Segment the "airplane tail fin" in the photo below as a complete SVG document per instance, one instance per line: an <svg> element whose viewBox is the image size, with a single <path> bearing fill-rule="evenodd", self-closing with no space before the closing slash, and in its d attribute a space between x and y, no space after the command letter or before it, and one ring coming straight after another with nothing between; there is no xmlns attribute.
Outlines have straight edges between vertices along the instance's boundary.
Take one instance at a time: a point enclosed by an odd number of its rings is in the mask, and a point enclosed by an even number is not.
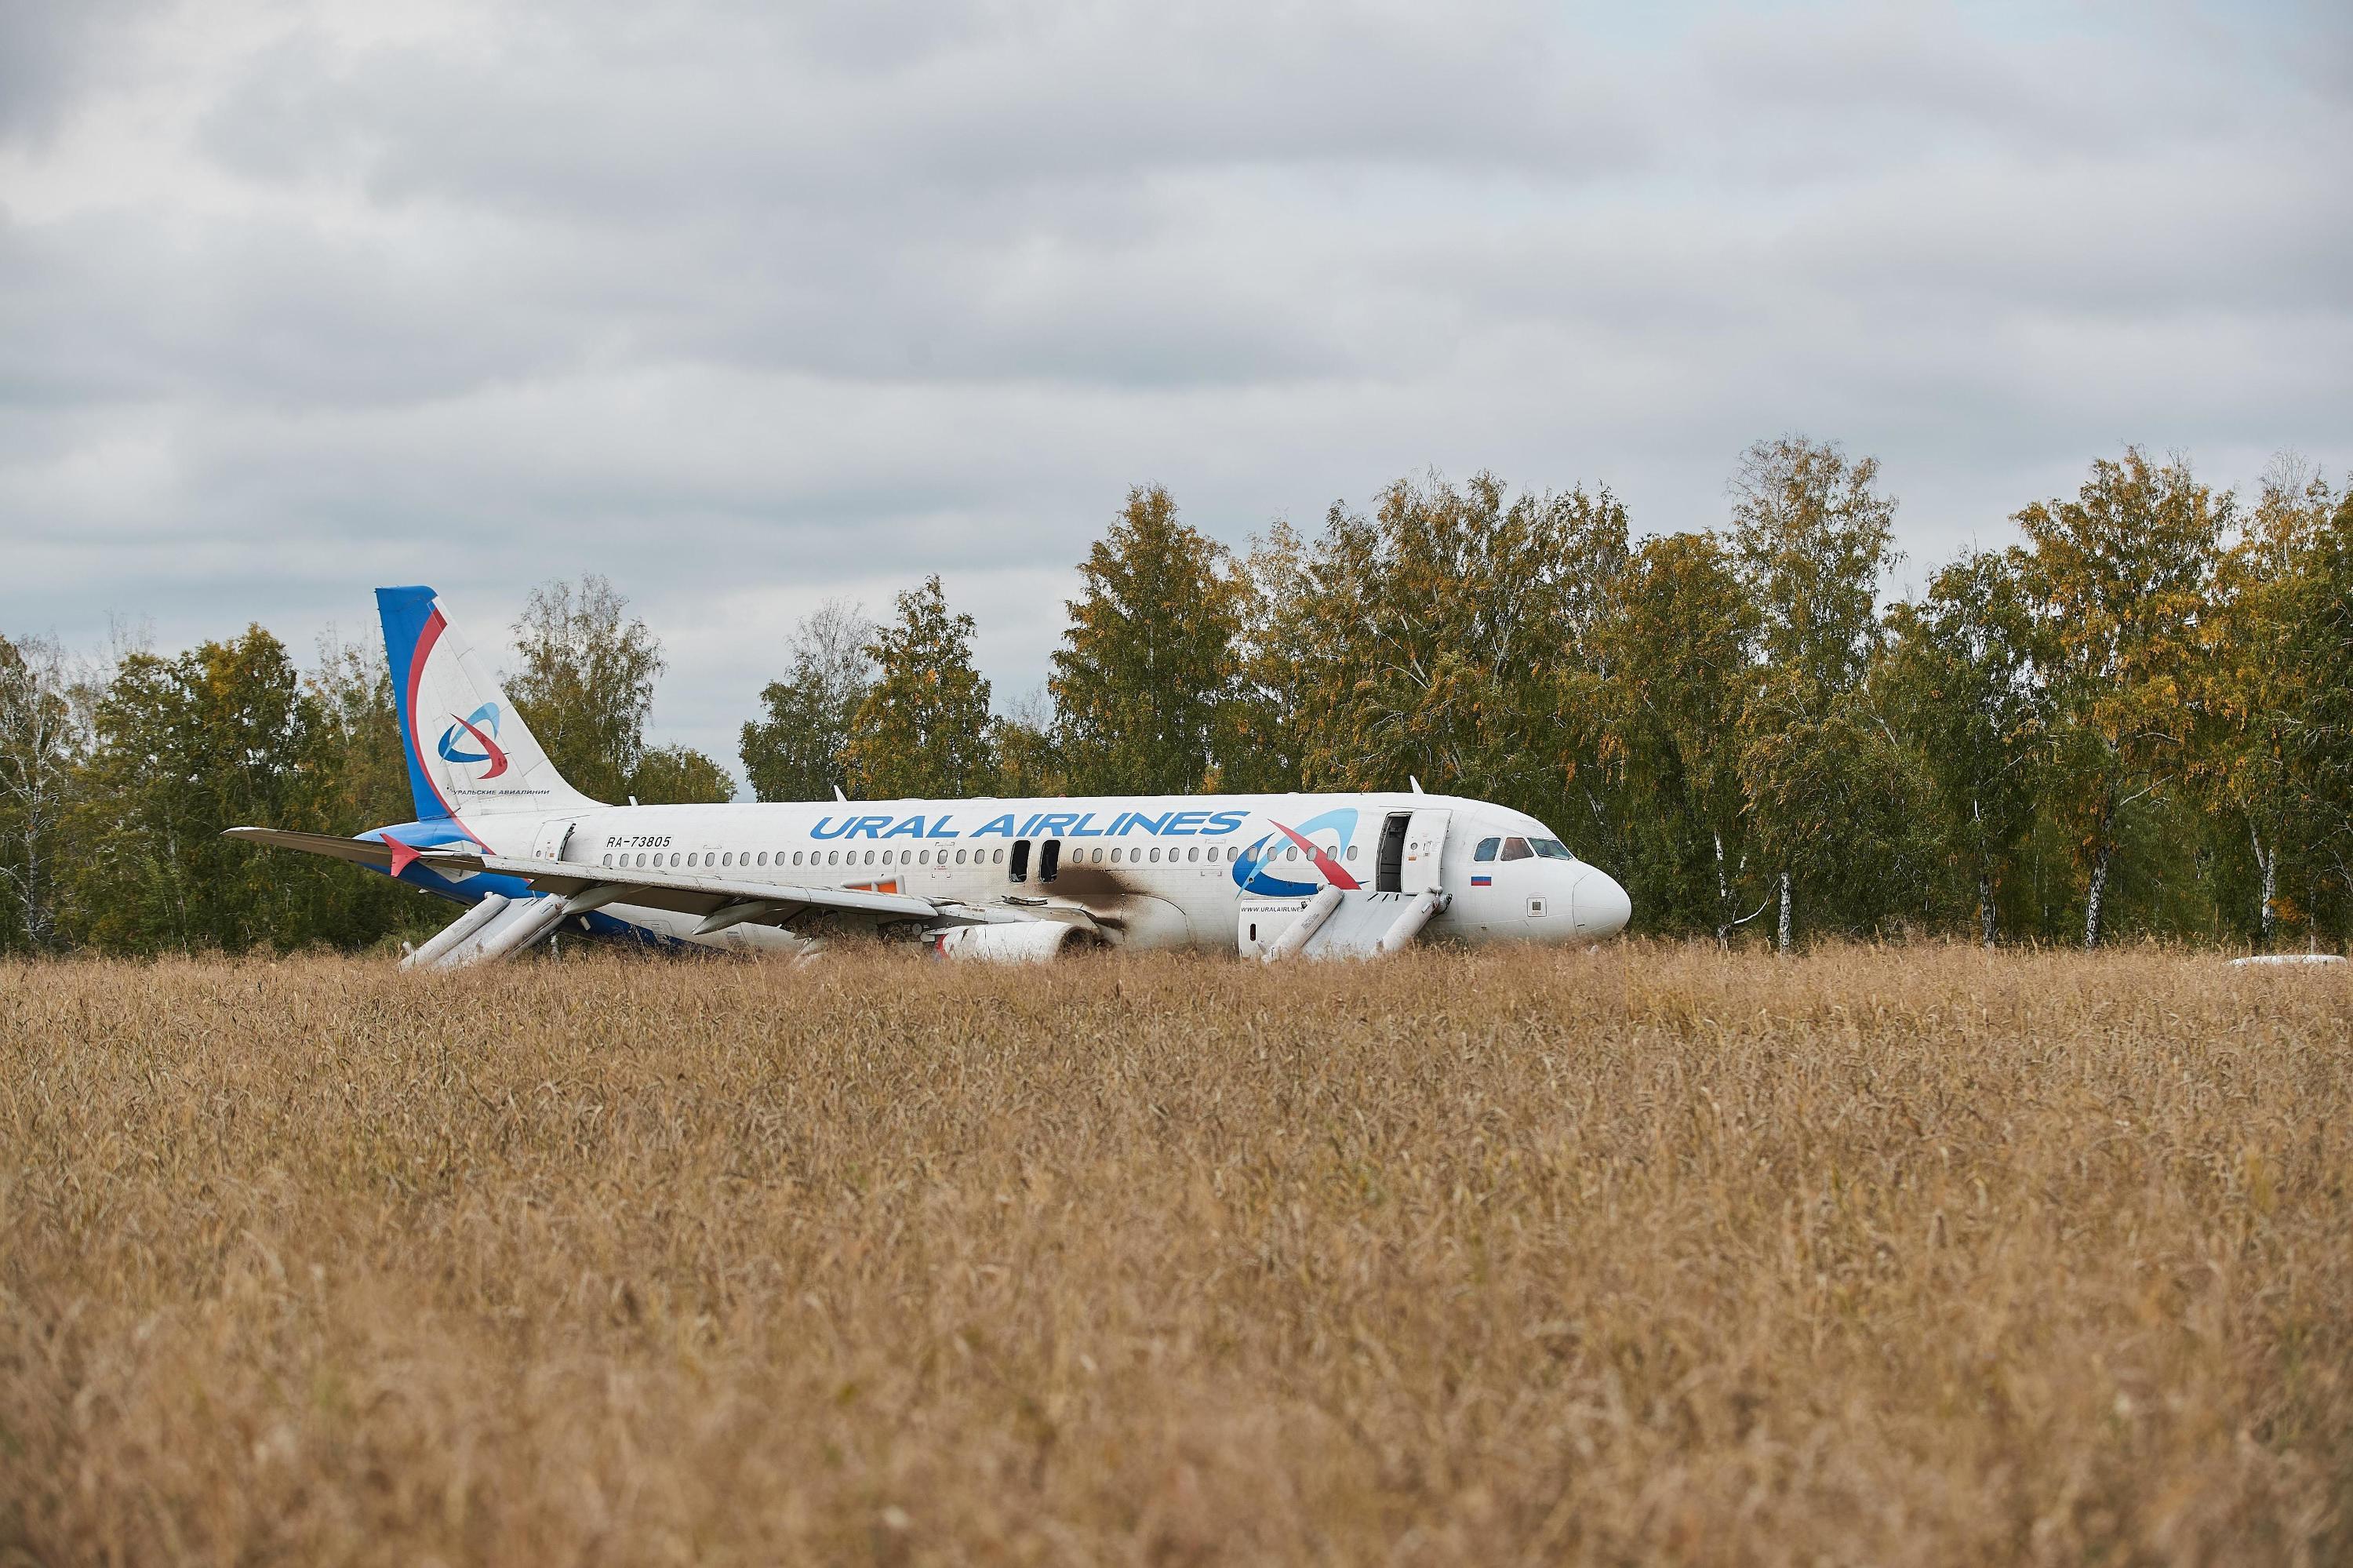
<svg viewBox="0 0 2353 1568"><path fill-rule="evenodd" d="M556 811L596 805L564 780L479 654L446 620L429 587L399 587L376 589L396 709L417 817L421 821L502 812Z"/></svg>

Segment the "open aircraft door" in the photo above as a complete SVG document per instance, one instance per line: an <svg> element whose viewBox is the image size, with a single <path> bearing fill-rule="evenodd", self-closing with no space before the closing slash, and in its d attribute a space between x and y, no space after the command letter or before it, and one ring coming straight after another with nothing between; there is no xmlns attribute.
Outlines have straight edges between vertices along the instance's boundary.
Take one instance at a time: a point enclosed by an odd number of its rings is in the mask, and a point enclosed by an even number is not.
<svg viewBox="0 0 2353 1568"><path fill-rule="evenodd" d="M1411 811L1406 828L1398 891L1409 894L1442 893L1440 867L1451 812L1443 809L1423 809Z"/></svg>
<svg viewBox="0 0 2353 1568"><path fill-rule="evenodd" d="M560 861L565 859L565 851L578 819L565 818L551 820L542 825L535 838L533 852L533 858L547 861Z"/></svg>

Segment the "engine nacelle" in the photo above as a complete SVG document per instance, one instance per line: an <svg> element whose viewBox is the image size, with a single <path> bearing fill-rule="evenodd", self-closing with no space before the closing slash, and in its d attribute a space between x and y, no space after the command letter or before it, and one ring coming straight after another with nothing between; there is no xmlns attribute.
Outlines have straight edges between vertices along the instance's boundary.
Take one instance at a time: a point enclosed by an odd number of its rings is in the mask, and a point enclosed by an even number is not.
<svg viewBox="0 0 2353 1568"><path fill-rule="evenodd" d="M934 951L943 958L1010 963L1046 961L1062 953L1102 945L1095 934L1077 925L1055 920L955 927L934 936Z"/></svg>

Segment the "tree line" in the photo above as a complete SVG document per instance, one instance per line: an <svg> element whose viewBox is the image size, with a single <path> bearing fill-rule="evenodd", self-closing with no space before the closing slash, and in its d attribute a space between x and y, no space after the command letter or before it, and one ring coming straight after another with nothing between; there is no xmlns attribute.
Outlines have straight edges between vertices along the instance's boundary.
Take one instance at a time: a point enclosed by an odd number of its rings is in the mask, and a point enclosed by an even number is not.
<svg viewBox="0 0 2353 1568"><path fill-rule="evenodd" d="M833 602L796 627L741 738L742 770L759 800L1402 788L1473 795L1532 811L1630 889L1638 929L1790 946L1810 935L2085 943L2129 933L2252 945L2343 947L2353 915L2353 494L2285 459L2244 499L2137 448L2093 463L2076 493L2021 507L2015 543L1945 562L1913 597L1887 602L1896 503L1871 459L1794 436L1745 452L1722 527L1636 537L1609 490L1513 491L1497 478L1398 480L1361 511L1335 503L1312 535L1279 522L1234 552L1185 522L1165 489L1140 485L1088 554L1044 693L1000 711L973 660L974 620L953 609L936 576L901 594L882 621ZM0 641L0 945L121 950L370 943L435 916L380 879L221 842L217 827L244 821L348 832L411 814L382 654L328 641L307 671L259 627L169 658L141 649L79 664L51 641ZM594 577L537 588L516 625L509 694L566 776L593 797L649 802L728 799L728 770L694 750L645 744L661 645L610 585Z"/></svg>

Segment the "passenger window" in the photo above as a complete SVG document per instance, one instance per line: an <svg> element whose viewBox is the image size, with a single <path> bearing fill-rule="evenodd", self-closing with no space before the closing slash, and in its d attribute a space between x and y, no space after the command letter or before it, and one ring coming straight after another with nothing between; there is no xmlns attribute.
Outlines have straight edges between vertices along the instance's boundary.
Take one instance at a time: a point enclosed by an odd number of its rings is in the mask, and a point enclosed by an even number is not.
<svg viewBox="0 0 2353 1568"><path fill-rule="evenodd" d="M1356 846L1352 843L1345 848L1345 859L1354 862L1357 857Z"/></svg>
<svg viewBox="0 0 2353 1568"><path fill-rule="evenodd" d="M607 867L610 867L612 863L612 856L609 853L603 855L601 863Z"/></svg>
<svg viewBox="0 0 2353 1568"><path fill-rule="evenodd" d="M1197 845L1188 848L1187 858L1188 862L1198 862L1200 857L1200 848Z"/></svg>
<svg viewBox="0 0 2353 1568"><path fill-rule="evenodd" d="M1479 842L1474 853L1474 862L1485 863L1493 861L1496 857L1501 842L1499 837L1491 837Z"/></svg>
<svg viewBox="0 0 2353 1568"><path fill-rule="evenodd" d="M1501 858L1505 862L1525 858L1532 858L1534 853L1526 840L1519 837L1508 837L1504 842Z"/></svg>
<svg viewBox="0 0 2353 1568"><path fill-rule="evenodd" d="M839 863L839 852L829 851L827 854L827 863L829 866Z"/></svg>
<svg viewBox="0 0 2353 1568"><path fill-rule="evenodd" d="M966 856L966 851L960 848L955 852L955 863L960 865L965 863Z"/></svg>
<svg viewBox="0 0 2353 1568"><path fill-rule="evenodd" d="M647 856L641 852L636 858L636 867L640 868L645 868L647 864Z"/></svg>

